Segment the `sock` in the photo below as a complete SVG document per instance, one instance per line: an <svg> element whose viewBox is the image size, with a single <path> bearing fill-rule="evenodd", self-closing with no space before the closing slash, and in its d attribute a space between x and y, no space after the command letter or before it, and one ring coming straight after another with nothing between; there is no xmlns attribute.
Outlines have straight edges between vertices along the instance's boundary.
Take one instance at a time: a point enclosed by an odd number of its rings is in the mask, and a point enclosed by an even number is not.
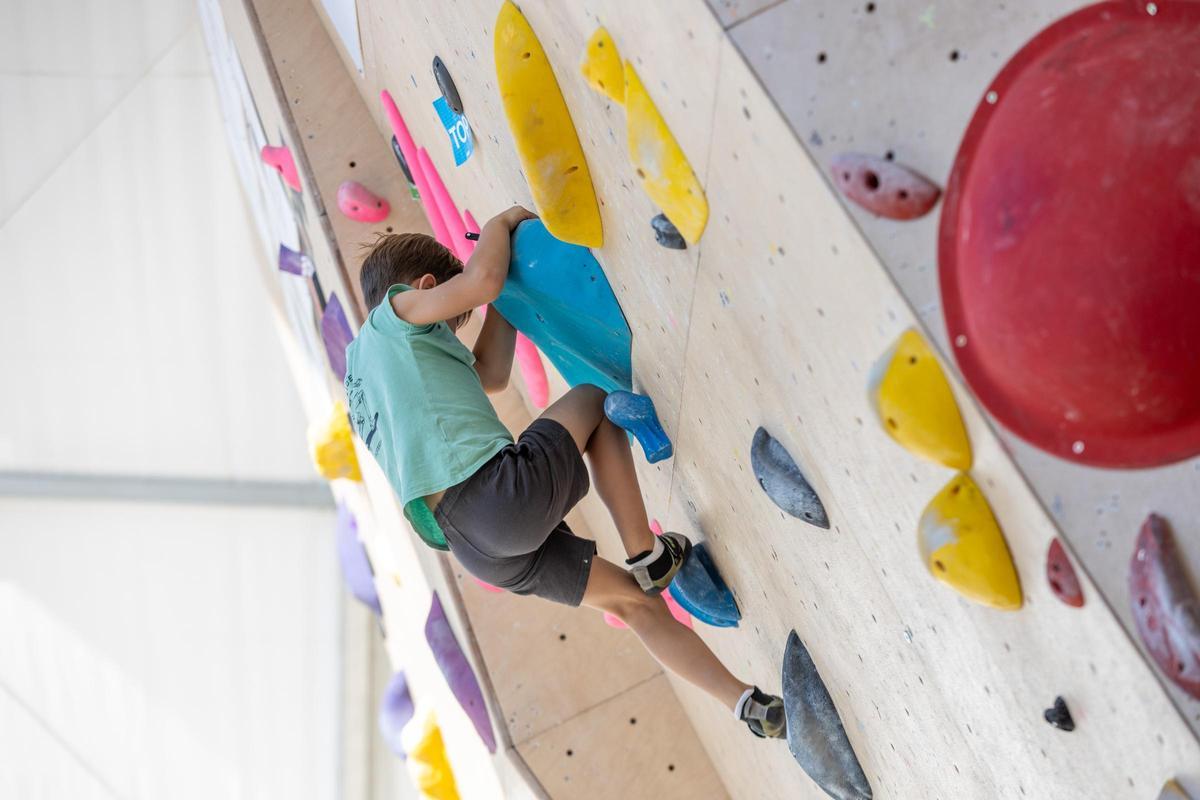
<svg viewBox="0 0 1200 800"><path fill-rule="evenodd" d="M744 709L747 702L755 692L756 687L751 687L745 690L735 705L733 711L736 719L741 720Z"/></svg>
<svg viewBox="0 0 1200 800"><path fill-rule="evenodd" d="M626 564L631 567L642 566L647 566L655 562L663 554L665 547L660 537L654 536L655 541L652 549L638 554L626 560Z"/></svg>

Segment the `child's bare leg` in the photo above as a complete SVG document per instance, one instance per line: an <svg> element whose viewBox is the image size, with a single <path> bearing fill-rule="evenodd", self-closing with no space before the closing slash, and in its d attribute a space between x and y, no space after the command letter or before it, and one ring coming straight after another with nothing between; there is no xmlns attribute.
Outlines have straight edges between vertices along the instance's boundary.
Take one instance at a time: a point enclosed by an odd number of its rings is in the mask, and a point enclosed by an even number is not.
<svg viewBox="0 0 1200 800"><path fill-rule="evenodd" d="M667 669L708 693L729 709L734 709L743 693L751 687L733 676L694 631L675 621L661 597L646 595L623 569L597 556L593 561L583 600L584 605L613 614L626 623L640 639L651 654Z"/></svg>
<svg viewBox="0 0 1200 800"><path fill-rule="evenodd" d="M559 422L570 432L581 452L589 455L596 490L612 516L628 556L632 557L654 548L654 542L636 473L630 446L626 433L606 418L603 409L606 392L594 386L582 385L574 388L547 409L541 416Z"/></svg>

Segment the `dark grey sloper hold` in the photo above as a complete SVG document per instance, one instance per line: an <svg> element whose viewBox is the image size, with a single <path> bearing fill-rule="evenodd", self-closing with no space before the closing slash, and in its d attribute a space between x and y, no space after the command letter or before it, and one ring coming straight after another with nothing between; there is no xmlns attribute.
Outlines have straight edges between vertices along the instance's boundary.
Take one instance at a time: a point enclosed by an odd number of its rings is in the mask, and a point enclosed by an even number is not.
<svg viewBox="0 0 1200 800"><path fill-rule="evenodd" d="M838 712L807 650L793 630L789 636L784 658L782 681L789 749L797 762L821 789L836 800L869 800L873 797L872 790L846 734Z"/></svg>
<svg viewBox="0 0 1200 800"><path fill-rule="evenodd" d="M462 115L464 110L462 101L455 84L445 64L440 58L435 56L432 66L434 75L439 88L448 105L454 113Z"/></svg>
<svg viewBox="0 0 1200 800"><path fill-rule="evenodd" d="M675 226L665 215L661 213L652 218L651 223L657 242L665 248L683 250L687 249L686 242Z"/></svg>
<svg viewBox="0 0 1200 800"><path fill-rule="evenodd" d="M786 449L763 428L759 427L754 435L751 448L751 461L752 469L761 487L772 501L788 514L824 529L830 529L828 516L819 497Z"/></svg>

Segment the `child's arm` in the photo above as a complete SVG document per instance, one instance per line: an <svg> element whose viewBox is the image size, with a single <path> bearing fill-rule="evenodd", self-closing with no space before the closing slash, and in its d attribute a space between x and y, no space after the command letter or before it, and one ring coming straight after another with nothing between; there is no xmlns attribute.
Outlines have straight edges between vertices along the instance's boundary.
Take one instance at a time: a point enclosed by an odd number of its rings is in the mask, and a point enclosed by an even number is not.
<svg viewBox="0 0 1200 800"><path fill-rule="evenodd" d="M507 387L512 368L517 330L493 307L489 306L482 328L473 348L475 359L475 367L485 391L490 394L502 391Z"/></svg>
<svg viewBox="0 0 1200 800"><path fill-rule="evenodd" d="M462 273L440 284L414 286L418 291L401 292L391 298L392 308L400 318L414 325L425 325L453 319L479 306L489 304L499 296L506 278L510 259L510 235L518 223L535 217L532 213L516 205L493 218L484 226L478 243Z"/></svg>

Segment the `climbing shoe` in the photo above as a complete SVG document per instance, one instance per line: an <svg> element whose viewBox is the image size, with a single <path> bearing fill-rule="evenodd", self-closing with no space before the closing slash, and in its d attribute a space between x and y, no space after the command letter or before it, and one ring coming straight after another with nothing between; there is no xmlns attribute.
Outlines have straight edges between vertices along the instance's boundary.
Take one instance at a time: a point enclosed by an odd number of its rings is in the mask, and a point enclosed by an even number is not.
<svg viewBox="0 0 1200 800"><path fill-rule="evenodd" d="M625 561L629 570L645 593L649 595L659 595L667 588L691 552L692 545L685 536L671 531L656 537L655 548L639 554Z"/></svg>
<svg viewBox="0 0 1200 800"><path fill-rule="evenodd" d="M787 730L783 700L779 697L762 692L758 687L754 687L742 696L735 711L737 718L746 723L753 735L762 738L786 738Z"/></svg>

